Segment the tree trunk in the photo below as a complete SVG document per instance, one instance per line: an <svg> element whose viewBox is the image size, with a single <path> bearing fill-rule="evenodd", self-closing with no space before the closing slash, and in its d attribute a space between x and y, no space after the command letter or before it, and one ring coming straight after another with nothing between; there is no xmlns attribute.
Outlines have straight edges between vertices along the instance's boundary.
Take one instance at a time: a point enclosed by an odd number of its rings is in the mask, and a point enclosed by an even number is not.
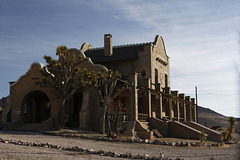
<svg viewBox="0 0 240 160"><path fill-rule="evenodd" d="M232 137L233 130L233 126L231 125L229 129L229 134L228 132L227 140L230 141Z"/></svg>
<svg viewBox="0 0 240 160"><path fill-rule="evenodd" d="M65 103L67 101L61 98L57 100L59 101L59 102L58 106L59 104L58 111L58 112L56 124L56 129L59 130L63 129L64 125L63 127L62 120L65 107Z"/></svg>
<svg viewBox="0 0 240 160"><path fill-rule="evenodd" d="M106 120L107 124L107 135L111 137L112 137L112 132L111 123L108 111L106 113L106 118L107 122Z"/></svg>
<svg viewBox="0 0 240 160"><path fill-rule="evenodd" d="M99 115L100 121L100 133L105 134L106 132L106 124L105 126L106 121L105 123L106 112L104 108L102 108L100 112L101 112L103 113Z"/></svg>
<svg viewBox="0 0 240 160"><path fill-rule="evenodd" d="M227 141L230 141L231 139L232 132L230 130L227 137Z"/></svg>

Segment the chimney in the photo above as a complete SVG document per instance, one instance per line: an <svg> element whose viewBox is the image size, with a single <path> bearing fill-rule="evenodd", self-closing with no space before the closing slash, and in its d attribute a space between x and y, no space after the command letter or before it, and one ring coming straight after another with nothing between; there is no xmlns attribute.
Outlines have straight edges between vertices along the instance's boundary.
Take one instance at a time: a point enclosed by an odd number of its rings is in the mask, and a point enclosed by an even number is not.
<svg viewBox="0 0 240 160"><path fill-rule="evenodd" d="M112 35L110 34L105 34L104 37L104 55L107 56L112 56L113 52L112 45Z"/></svg>

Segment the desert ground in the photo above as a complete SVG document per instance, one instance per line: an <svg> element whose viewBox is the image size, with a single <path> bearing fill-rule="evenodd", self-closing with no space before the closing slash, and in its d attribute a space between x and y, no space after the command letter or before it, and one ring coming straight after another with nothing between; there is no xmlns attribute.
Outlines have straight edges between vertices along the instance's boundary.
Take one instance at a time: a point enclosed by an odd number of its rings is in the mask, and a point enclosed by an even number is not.
<svg viewBox="0 0 240 160"><path fill-rule="evenodd" d="M10 131L0 131L0 138L7 140L10 140L41 143L47 143L55 145L60 145L66 147L73 147L77 146L83 148L96 150L111 151L115 152L119 154L124 153L130 153L134 155L142 155L146 154L150 156L158 156L162 153L164 157L168 157L173 159L177 158L186 159L200 159L204 160L215 159L240 159L240 144L235 144L227 145L220 147L179 147L159 145L138 143L109 142L105 141L99 141L87 139L79 138L56 136L48 135L37 132L26 132L20 131L16 132ZM11 160L15 159L16 160L41 159L45 160L70 159L81 159L85 160L92 159L127 159L125 158L116 158L108 156L101 156L98 154L89 154L81 152L59 150L51 148L38 147L34 146L24 146L4 143L0 143L0 160Z"/></svg>

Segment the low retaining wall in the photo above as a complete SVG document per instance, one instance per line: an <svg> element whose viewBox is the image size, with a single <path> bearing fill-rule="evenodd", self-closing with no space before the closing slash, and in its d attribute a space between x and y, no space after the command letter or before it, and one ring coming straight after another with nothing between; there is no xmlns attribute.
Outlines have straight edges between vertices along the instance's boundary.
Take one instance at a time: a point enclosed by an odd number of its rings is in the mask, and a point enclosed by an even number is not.
<svg viewBox="0 0 240 160"><path fill-rule="evenodd" d="M169 136L172 137L180 138L195 139L199 140L200 138L200 136L201 132L184 124L177 121L171 121L167 124L169 124Z"/></svg>
<svg viewBox="0 0 240 160"><path fill-rule="evenodd" d="M221 142L221 134L216 131L206 127L195 122L189 121L185 122L182 122L182 123L191 127L198 130L203 132L208 135L207 139L212 141Z"/></svg>

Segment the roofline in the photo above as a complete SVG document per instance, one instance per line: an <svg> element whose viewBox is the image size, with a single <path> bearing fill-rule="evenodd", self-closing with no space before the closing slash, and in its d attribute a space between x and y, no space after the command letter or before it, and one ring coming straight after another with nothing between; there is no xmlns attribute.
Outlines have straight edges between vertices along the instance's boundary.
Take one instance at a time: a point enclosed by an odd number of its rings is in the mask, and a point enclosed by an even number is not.
<svg viewBox="0 0 240 160"><path fill-rule="evenodd" d="M112 47L114 48L120 48L131 47L145 45L152 45L152 42L147 42L145 43L140 43L132 44L118 45ZM90 50L101 50L105 48L103 47L98 47L89 49Z"/></svg>

